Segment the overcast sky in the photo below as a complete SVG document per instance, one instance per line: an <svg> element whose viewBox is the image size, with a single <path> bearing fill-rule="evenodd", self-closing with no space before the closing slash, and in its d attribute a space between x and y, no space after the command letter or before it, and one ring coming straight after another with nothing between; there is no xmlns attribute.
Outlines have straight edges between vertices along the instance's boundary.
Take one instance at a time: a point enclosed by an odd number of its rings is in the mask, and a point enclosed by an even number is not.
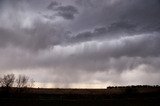
<svg viewBox="0 0 160 106"><path fill-rule="evenodd" d="M32 78L36 81L36 87L55 87L62 88L60 87L104 88L108 86L119 85L137 85L141 84L154 85L160 85L160 0L0 0L0 76L9 73L14 73L15 75L24 74Z"/></svg>

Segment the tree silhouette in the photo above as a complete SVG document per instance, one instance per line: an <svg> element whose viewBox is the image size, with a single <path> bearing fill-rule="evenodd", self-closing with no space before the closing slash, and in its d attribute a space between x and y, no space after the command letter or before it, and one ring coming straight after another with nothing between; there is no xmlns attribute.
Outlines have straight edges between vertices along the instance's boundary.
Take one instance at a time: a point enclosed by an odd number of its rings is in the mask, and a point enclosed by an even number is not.
<svg viewBox="0 0 160 106"><path fill-rule="evenodd" d="M28 85L29 77L24 75L19 75L17 79L16 80L17 87L20 88L27 87Z"/></svg>
<svg viewBox="0 0 160 106"><path fill-rule="evenodd" d="M3 87L8 87L6 88L11 87L12 87L14 83L15 79L15 75L13 74L6 74L8 75L4 75L3 78L0 79L0 85Z"/></svg>
<svg viewBox="0 0 160 106"><path fill-rule="evenodd" d="M35 81L36 80L32 79L30 81L29 87L33 88L34 86Z"/></svg>

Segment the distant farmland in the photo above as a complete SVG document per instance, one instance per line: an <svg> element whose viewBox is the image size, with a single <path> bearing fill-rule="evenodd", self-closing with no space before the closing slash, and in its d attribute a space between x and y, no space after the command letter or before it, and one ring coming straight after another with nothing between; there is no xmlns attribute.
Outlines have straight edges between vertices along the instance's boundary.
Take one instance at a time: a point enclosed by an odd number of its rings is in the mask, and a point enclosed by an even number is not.
<svg viewBox="0 0 160 106"><path fill-rule="evenodd" d="M109 87L105 89L54 89L34 88L0 88L0 106L33 106L31 105L38 106L47 106L45 105L54 106L105 106L109 105L113 106L114 105L121 105L126 106L130 105L131 106L156 106L160 105L160 87L158 86L129 86L127 87Z"/></svg>

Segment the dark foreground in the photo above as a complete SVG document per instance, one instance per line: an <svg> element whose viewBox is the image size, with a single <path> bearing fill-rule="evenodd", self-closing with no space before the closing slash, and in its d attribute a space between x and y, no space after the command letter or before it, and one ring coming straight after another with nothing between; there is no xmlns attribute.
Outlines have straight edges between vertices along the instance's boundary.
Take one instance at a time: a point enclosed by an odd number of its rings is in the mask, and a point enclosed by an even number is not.
<svg viewBox="0 0 160 106"><path fill-rule="evenodd" d="M112 87L105 89L39 89L27 88L23 89L17 88L0 88L0 106L160 106L160 88L159 86L155 87L147 86L141 86L139 87L136 86L132 87Z"/></svg>

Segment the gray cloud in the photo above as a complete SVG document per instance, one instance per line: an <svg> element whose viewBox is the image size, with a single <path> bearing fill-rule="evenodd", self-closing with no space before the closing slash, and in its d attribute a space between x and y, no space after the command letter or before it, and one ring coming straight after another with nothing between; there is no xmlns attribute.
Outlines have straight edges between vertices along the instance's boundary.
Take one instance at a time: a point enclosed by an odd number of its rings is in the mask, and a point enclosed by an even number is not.
<svg viewBox="0 0 160 106"><path fill-rule="evenodd" d="M133 25L126 22L115 22L117 23L113 23L108 26L109 27L105 26L101 26L93 28L93 30L86 31L78 33L78 34L71 38L71 41L76 42L90 41L91 40L99 39L104 38L102 39L118 38L121 36L128 35L126 36L131 36L135 34L137 34L146 33L144 32L139 31L136 25Z"/></svg>
<svg viewBox="0 0 160 106"><path fill-rule="evenodd" d="M77 25L75 28L77 31L79 28L83 28L85 29L88 27L92 27L98 25L102 25L104 26L109 25L116 22L122 22L120 21L127 22L131 22L131 24L138 26L139 29L144 28L142 29L146 31L149 30L145 28L150 28L154 29L154 28L158 27L159 20L158 20L160 16L158 15L159 13L159 2L158 0L152 1L149 0L145 1L141 0L130 1L126 0L122 2L121 0L99 0L102 2L100 2L97 0L91 0L89 1L93 3L92 4L96 5L96 8L91 6L91 8L88 8L88 6L82 8L85 8L81 14L80 13L81 18L75 22ZM81 0L81 1L86 2L85 0ZM82 22L84 23L79 23ZM77 24L78 22L79 24Z"/></svg>
<svg viewBox="0 0 160 106"><path fill-rule="evenodd" d="M47 9L52 10L52 11L57 13L55 15L62 17L65 19L70 20L74 19L75 15L78 14L78 10L75 6L71 5L64 5L57 3L59 2L53 1L55 2L51 2L48 6Z"/></svg>
<svg viewBox="0 0 160 106"><path fill-rule="evenodd" d="M33 77L41 83L49 83L54 82L55 86L70 87L74 84L92 84L97 87L96 83L102 85L106 83L110 85L145 84L160 84L159 79L160 74L159 70L160 62L160 24L159 17L160 4L159 0L130 0L132 1L124 0L75 0L67 2L64 0L57 0L53 1L49 0L44 1L34 0L36 1L28 0L17 0L13 2L12 0L2 0L0 4L0 60L0 74L14 72L15 74L24 73ZM152 77L152 81L146 77L149 75Z"/></svg>
<svg viewBox="0 0 160 106"><path fill-rule="evenodd" d="M34 23L34 27L36 28L30 29L25 29L17 30L19 29L9 30L1 28L0 31L1 31L0 38L0 47L5 47L11 45L17 47L24 48L29 50L38 51L36 50L46 49L58 44L62 43L65 38L63 38L65 32L61 32L63 31L56 28L51 24L47 23L45 24L39 21L38 21Z"/></svg>
<svg viewBox="0 0 160 106"><path fill-rule="evenodd" d="M25 1L16 1L17 3L16 2L14 7L12 1L6 1L4 5L5 5L2 9L0 20L1 25L0 26L0 47L4 48L8 46L18 47L24 49L24 48L27 50L36 51L40 50L47 49L55 45L62 44L66 38L65 35L66 32L61 25L54 24L50 22L45 20L45 18L40 15L39 16L39 11L32 9L29 4ZM25 4L26 2L26 6Z"/></svg>
<svg viewBox="0 0 160 106"><path fill-rule="evenodd" d="M8 64L11 64L12 60L17 61L17 62L12 63L13 66L18 68L22 66L22 67L27 68L43 67L44 68L54 68L63 70L64 68L66 71L75 70L79 70L95 72L98 70L99 71L116 70L117 72L121 72L127 69L131 70L142 64L149 64L152 66L151 58L159 58L160 50L158 44L159 46L159 42L160 38L156 33L153 37L152 34L147 35L135 36L123 38L119 40L104 41L98 42L91 42L73 45L74 46L56 46L52 49L50 51L46 50L38 53L29 53L24 49L14 49L17 50L12 49L13 53L9 52L14 55L13 58L6 55L6 56L3 57L7 57L12 58L8 60L9 63L2 67L4 67L9 68ZM17 59L15 59L19 57L19 51L21 55L21 51L25 52L24 53L24 58ZM8 48L6 52L12 48ZM31 62L28 62L28 58L29 60ZM4 53L5 56L5 50L3 53ZM149 44L147 43L150 42ZM158 66L157 64L156 67Z"/></svg>
<svg viewBox="0 0 160 106"><path fill-rule="evenodd" d="M53 1L48 5L47 9L51 10L55 8L53 7L60 5L57 1Z"/></svg>
<svg viewBox="0 0 160 106"><path fill-rule="evenodd" d="M71 5L67 6L61 6L56 9L57 12L58 10L58 15L61 16L66 19L74 19L76 13L77 15L78 11L74 6L69 6Z"/></svg>

